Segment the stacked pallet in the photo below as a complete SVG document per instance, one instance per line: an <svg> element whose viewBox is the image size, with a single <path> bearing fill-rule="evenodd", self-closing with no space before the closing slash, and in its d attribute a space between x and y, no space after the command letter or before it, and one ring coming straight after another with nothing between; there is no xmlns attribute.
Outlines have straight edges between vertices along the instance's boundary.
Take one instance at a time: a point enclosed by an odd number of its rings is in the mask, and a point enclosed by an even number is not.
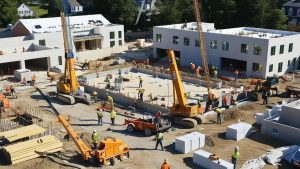
<svg viewBox="0 0 300 169"><path fill-rule="evenodd" d="M193 163L206 169L232 169L234 168L233 164L232 164L229 162L221 159L217 160L212 160L208 157L213 154L210 153L202 150L199 150L193 153Z"/></svg>
<svg viewBox="0 0 300 169"><path fill-rule="evenodd" d="M15 144L7 146L3 148L3 152L6 159L6 160L10 162L10 164L15 164L26 161L31 159L36 158L44 154L57 152L63 150L62 147L63 146L62 142L58 140L55 136L49 135L43 137Z"/></svg>
<svg viewBox="0 0 300 169"><path fill-rule="evenodd" d="M251 133L252 125L250 124L245 123L241 122L240 123L234 124L227 127L226 132L226 137L227 139L231 139L237 141L238 141L250 135Z"/></svg>
<svg viewBox="0 0 300 169"><path fill-rule="evenodd" d="M0 133L0 138L5 138L8 142L12 142L20 139L35 135L46 132L45 131L45 129L37 125L33 124L33 125L26 126L3 132Z"/></svg>
<svg viewBox="0 0 300 169"><path fill-rule="evenodd" d="M194 133L187 134L183 136L177 137L175 140L175 150L177 151L185 154L193 151L200 148L204 147L205 143L205 135L197 132L192 132Z"/></svg>

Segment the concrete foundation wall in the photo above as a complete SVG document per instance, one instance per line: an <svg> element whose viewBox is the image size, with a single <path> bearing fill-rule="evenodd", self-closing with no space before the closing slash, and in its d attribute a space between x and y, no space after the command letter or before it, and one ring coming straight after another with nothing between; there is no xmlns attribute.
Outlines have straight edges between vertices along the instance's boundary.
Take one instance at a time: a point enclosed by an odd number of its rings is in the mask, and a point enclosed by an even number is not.
<svg viewBox="0 0 300 169"><path fill-rule="evenodd" d="M298 128L300 128L300 121L299 123L300 117L300 101L295 101L295 103L293 102L287 105L282 107L282 112L279 121L284 124Z"/></svg>
<svg viewBox="0 0 300 169"><path fill-rule="evenodd" d="M125 106L129 106L134 105L135 101L135 99L128 97L124 95L118 94L120 93L115 93L111 91L103 89L95 88L91 86L87 86L87 84L84 88L85 92L88 93L92 94L92 93L95 89L97 93L101 100L107 100L107 94L113 97L114 101L114 103ZM157 106L143 102L138 101L136 104L136 108L148 113L150 113L154 115L157 111L160 111L164 113L169 112L169 110L162 107Z"/></svg>
<svg viewBox="0 0 300 169"><path fill-rule="evenodd" d="M261 132L266 135L277 138L281 140L285 141L292 144L300 145L300 129L293 127L287 125L281 124L275 121L272 121L273 118L267 118L269 119L264 119L262 122Z"/></svg>

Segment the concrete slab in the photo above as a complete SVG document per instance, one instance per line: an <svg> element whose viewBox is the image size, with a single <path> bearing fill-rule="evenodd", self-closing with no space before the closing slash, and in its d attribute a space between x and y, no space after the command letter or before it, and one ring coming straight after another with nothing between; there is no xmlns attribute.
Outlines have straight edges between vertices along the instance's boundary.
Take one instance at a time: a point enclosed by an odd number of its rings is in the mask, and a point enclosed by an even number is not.
<svg viewBox="0 0 300 169"><path fill-rule="evenodd" d="M211 154L211 153L201 150L199 150L193 153L193 163L202 167L206 169L233 169L233 164L231 164L231 163L221 159L219 160L210 160L209 157Z"/></svg>
<svg viewBox="0 0 300 169"><path fill-rule="evenodd" d="M200 148L205 146L205 135L197 132L194 132L183 136L177 137L175 140L175 150L177 151L185 154Z"/></svg>
<svg viewBox="0 0 300 169"><path fill-rule="evenodd" d="M226 132L226 137L227 139L231 139L237 141L241 140L242 139L251 134L251 131L252 125L246 123L240 122L241 123L234 124L227 127Z"/></svg>

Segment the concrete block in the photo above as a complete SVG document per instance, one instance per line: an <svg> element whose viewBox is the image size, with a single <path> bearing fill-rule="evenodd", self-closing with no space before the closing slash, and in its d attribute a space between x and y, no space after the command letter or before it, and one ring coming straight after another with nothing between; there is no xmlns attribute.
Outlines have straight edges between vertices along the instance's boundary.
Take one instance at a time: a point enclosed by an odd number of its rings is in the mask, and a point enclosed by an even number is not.
<svg viewBox="0 0 300 169"><path fill-rule="evenodd" d="M231 139L237 141L241 140L242 139L251 134L251 131L252 125L246 123L240 122L241 123L234 124L227 127L226 132L226 137L227 139Z"/></svg>
<svg viewBox="0 0 300 169"><path fill-rule="evenodd" d="M175 140L175 150L177 151L185 154L200 148L205 146L205 135L197 132L194 132L183 136L177 137Z"/></svg>
<svg viewBox="0 0 300 169"><path fill-rule="evenodd" d="M193 153L193 163L202 167L206 169L233 169L233 164L231 164L231 163L221 159L220 160L216 160L214 161L209 159L209 155L210 157L211 153L201 150L198 150Z"/></svg>
<svg viewBox="0 0 300 169"><path fill-rule="evenodd" d="M261 124L263 119L265 119L267 116L263 113L256 113L255 117L256 119L256 124Z"/></svg>

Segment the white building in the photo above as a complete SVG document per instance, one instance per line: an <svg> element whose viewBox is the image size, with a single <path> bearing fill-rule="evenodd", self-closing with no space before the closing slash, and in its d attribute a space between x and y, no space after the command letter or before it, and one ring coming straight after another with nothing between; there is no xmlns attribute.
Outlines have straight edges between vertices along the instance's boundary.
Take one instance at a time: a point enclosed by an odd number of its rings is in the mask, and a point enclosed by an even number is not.
<svg viewBox="0 0 300 169"><path fill-rule="evenodd" d="M64 42L61 27L61 21L59 16L54 18L24 19L20 19L12 28L12 33L15 37L4 38L0 39L0 53L3 53L0 57L0 74L6 74L8 70L23 68L33 68L38 67L43 70L46 70L54 66L63 68L64 56ZM112 24L100 14L92 15L74 16L70 17L70 22L72 29L73 40L76 59L80 61L84 61L84 59L95 59L107 56L114 52L118 52L120 48L124 49L124 29L123 25Z"/></svg>
<svg viewBox="0 0 300 169"><path fill-rule="evenodd" d="M300 48L296 47L300 45L300 33L284 31L244 27L219 30L215 30L213 24L204 23L203 27L205 36L207 54L209 64L216 66L221 70L228 71L231 63L234 71L234 69L237 69L243 74L245 74L249 77L258 77L263 78L275 75L282 75L286 72L296 69L300 69ZM153 32L153 57L156 58L166 56L165 51L167 49L174 49L176 56L180 58L180 66L187 66L192 62L202 66L201 62L200 51L197 40L198 36L195 23L189 23L187 24L181 24L161 26L154 27Z"/></svg>
<svg viewBox="0 0 300 169"><path fill-rule="evenodd" d="M24 17L33 16L33 12L31 8L25 4L23 2L17 9L18 14L20 17Z"/></svg>
<svg viewBox="0 0 300 169"><path fill-rule="evenodd" d="M68 0L68 3L71 14L80 13L84 12L83 11L83 6L79 4L76 0Z"/></svg>

